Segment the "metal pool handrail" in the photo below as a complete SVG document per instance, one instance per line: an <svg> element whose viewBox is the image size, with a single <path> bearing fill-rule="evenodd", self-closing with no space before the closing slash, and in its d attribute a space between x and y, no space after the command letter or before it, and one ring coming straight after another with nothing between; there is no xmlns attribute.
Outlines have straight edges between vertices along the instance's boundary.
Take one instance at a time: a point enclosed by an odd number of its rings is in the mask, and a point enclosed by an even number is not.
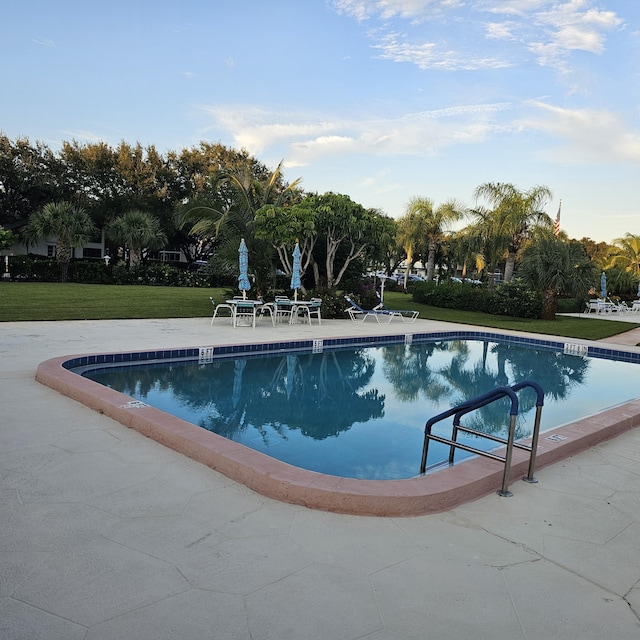
<svg viewBox="0 0 640 640"><path fill-rule="evenodd" d="M475 397L429 419L425 426L425 434L420 473L425 474L428 453L429 441L433 440L450 445L449 464L452 466L456 447L485 457L504 462L504 469L502 486L498 494L505 497L512 495L508 488L513 446L530 452L528 475L522 479L531 483L537 482L534 476L535 461L542 409L544 402L544 392L538 383L531 381L524 381L508 387L498 387L484 394ZM507 440L460 425L460 420L463 415L476 410L504 397L509 397L511 401L509 431ZM516 392L526 387L532 387L536 393L536 413L532 436L531 446L515 443L515 435L516 419L519 409L519 404ZM506 445L505 457L491 453L457 442L457 436L459 431L479 436ZM452 437L448 439L431 434L433 425L454 415Z"/></svg>

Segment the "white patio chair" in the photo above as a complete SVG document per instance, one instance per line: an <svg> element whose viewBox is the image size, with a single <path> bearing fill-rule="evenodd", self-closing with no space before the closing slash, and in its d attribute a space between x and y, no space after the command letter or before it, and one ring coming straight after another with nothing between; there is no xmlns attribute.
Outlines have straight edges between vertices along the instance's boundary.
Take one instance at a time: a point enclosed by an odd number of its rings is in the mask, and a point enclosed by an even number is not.
<svg viewBox="0 0 640 640"><path fill-rule="evenodd" d="M272 324L275 328L276 321L275 304L273 303L265 303L261 298L260 303L256 310L257 319L260 320L264 318L268 314Z"/></svg>
<svg viewBox="0 0 640 640"><path fill-rule="evenodd" d="M276 314L276 322L283 322L285 319L289 322L292 316L292 301L288 297L284 296L275 296L275 303L274 303Z"/></svg>
<svg viewBox="0 0 640 640"><path fill-rule="evenodd" d="M211 320L211 325L213 325L213 321L218 315L220 311L229 311L229 315L224 315L220 317L229 318L231 324L234 324L234 309L232 305L226 303L222 303L216 304L212 296L210 300L214 308L213 313Z"/></svg>
<svg viewBox="0 0 640 640"><path fill-rule="evenodd" d="M309 319L314 316L318 319L319 326L321 323L321 310L322 298L311 298L310 302L309 311Z"/></svg>

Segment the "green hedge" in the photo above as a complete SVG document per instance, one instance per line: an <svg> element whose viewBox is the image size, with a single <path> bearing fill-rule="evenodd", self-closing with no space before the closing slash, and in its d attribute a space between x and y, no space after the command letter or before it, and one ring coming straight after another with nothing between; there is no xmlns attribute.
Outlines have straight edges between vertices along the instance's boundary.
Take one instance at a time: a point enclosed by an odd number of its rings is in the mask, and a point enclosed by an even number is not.
<svg viewBox="0 0 640 640"><path fill-rule="evenodd" d="M142 264L131 269L122 264L107 266L102 260L71 260L66 281L87 284L130 284L168 286L204 287L217 286L230 286L229 277L217 277L208 269L193 271L161 263ZM60 278L60 268L55 259L43 258L31 256L13 256L10 260L10 278L15 281L58 282Z"/></svg>
<svg viewBox="0 0 640 640"><path fill-rule="evenodd" d="M513 317L532 318L539 318L541 313L542 301L539 293L528 288L518 281L497 285L493 292L489 292L486 288L468 283L445 283L438 285L434 283L418 283L413 286L413 298L415 302L437 307L482 312Z"/></svg>

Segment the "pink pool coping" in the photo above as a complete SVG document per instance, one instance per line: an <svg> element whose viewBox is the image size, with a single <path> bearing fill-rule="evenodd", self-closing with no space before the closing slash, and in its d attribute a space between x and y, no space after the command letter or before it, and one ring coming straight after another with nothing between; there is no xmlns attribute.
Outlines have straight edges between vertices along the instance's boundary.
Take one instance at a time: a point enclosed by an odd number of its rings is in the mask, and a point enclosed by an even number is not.
<svg viewBox="0 0 640 640"><path fill-rule="evenodd" d="M61 356L44 361L37 368L36 377L37 381L204 465L209 467L267 497L320 510L345 514L392 517L413 516L443 512L501 489L504 470L502 463L479 456L424 476L399 480L364 480L326 475L292 466L159 410L86 378L63 367L63 363L79 356ZM640 425L640 400L635 400L539 435L535 471L578 453ZM516 497L519 483L528 470L529 453L514 448L510 476L510 489Z"/></svg>

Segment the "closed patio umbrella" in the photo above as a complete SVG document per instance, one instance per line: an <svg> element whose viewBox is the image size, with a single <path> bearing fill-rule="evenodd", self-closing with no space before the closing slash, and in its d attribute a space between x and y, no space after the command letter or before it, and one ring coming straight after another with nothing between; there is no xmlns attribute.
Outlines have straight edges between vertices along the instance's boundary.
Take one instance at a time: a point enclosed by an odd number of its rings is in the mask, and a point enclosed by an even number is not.
<svg viewBox="0 0 640 640"><path fill-rule="evenodd" d="M607 295L607 280L605 272L602 272L601 279L601 288L600 295L601 293L601 298L606 299Z"/></svg>
<svg viewBox="0 0 640 640"><path fill-rule="evenodd" d="M300 266L301 256L298 242L297 241L293 253L293 259L292 274L291 279L290 288L294 290L294 300L298 301L297 300L297 296L298 290L301 286L300 271Z"/></svg>
<svg viewBox="0 0 640 640"><path fill-rule="evenodd" d="M246 298L246 293L251 287L248 277L248 250L244 238L242 238L239 249L239 262L240 274L238 278L238 287L243 293L243 298Z"/></svg>

